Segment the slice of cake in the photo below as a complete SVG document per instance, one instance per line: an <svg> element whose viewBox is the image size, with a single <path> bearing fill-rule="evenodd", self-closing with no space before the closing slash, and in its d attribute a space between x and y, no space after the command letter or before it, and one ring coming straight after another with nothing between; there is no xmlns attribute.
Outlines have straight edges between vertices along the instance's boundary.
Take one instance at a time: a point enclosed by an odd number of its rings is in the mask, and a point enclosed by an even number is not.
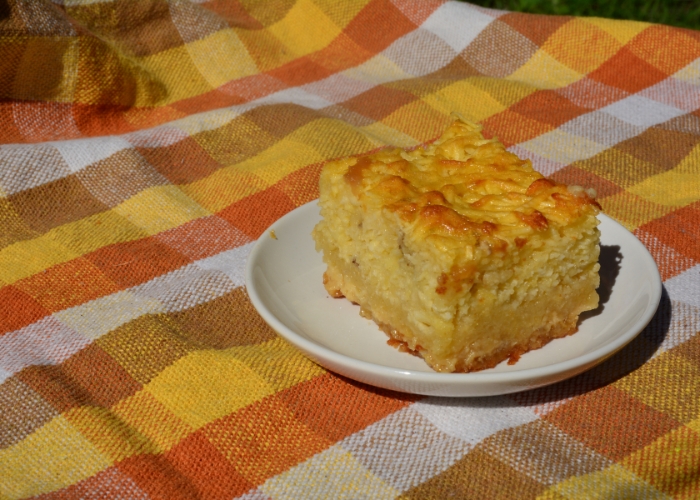
<svg viewBox="0 0 700 500"><path fill-rule="evenodd" d="M467 372L493 367L505 359L514 364L521 354L576 331L579 313L597 307L599 236L597 215L600 209L591 190L558 184L534 171L529 160L521 160L496 140L484 139L479 126L458 118L435 143L412 150L388 149L369 155L330 162L323 169L320 180L320 204L322 220L312 234L327 266L323 279L329 293L361 305L361 314L372 318L389 336L390 344L423 357L432 368L441 372Z"/></svg>

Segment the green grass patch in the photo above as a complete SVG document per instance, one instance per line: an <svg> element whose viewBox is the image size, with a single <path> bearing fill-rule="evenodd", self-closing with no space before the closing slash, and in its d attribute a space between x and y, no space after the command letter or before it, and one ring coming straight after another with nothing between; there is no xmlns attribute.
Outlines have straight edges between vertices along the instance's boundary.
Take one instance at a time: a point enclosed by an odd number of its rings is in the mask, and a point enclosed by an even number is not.
<svg viewBox="0 0 700 500"><path fill-rule="evenodd" d="M696 0L470 0L468 2L485 7L530 13L579 16L592 16L616 19L624 19L664 24L693 29L700 29L700 3Z"/></svg>

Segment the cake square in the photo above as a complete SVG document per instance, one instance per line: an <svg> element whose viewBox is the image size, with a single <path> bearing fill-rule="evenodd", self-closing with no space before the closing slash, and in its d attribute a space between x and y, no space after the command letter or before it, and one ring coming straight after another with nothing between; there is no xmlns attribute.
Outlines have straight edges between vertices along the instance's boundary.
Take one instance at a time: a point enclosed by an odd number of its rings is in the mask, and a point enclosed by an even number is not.
<svg viewBox="0 0 700 500"><path fill-rule="evenodd" d="M495 139L484 139L479 126L455 115L455 121L436 142L413 150L386 149L372 154L329 162L321 172L319 204L322 218L312 233L327 268L323 278L325 287L333 297L344 297L361 306L361 314L374 320L389 337L389 344L420 356L437 372L468 372L493 367L505 359L514 364L523 353L575 332L580 313L597 307L599 236L597 215L600 209L592 190L558 184L534 171L530 161L518 158Z"/></svg>

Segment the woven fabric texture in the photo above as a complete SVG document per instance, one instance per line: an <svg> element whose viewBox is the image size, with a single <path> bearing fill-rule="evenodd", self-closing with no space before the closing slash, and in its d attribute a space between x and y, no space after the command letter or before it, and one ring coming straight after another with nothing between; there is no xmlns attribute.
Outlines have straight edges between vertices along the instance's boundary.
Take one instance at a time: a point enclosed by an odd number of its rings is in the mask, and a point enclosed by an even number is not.
<svg viewBox="0 0 700 500"><path fill-rule="evenodd" d="M637 22L516 14L451 1L203 0L9 0L0 4L0 499L280 499L700 498L700 32ZM557 181L595 187L604 211L633 231L654 256L665 284L660 308L648 327L626 349L590 371L555 386L508 396L457 399L411 396L362 385L322 369L280 338L259 318L246 293L242 271L253 243L275 219L318 196L317 180L323 162L387 145L414 146L436 138L454 111L483 124L486 136L497 136L514 152Z"/></svg>

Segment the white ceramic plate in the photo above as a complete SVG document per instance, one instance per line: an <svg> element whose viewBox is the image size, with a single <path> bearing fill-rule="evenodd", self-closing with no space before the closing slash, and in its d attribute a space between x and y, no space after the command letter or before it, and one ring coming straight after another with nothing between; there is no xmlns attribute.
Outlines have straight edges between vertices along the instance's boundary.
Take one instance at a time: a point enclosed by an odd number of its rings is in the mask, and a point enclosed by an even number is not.
<svg viewBox="0 0 700 500"><path fill-rule="evenodd" d="M579 331L574 335L553 341L541 349L524 354L514 366L504 362L494 368L467 374L436 373L421 359L386 345L387 336L371 321L360 316L359 307L344 299L332 299L321 284L325 267L310 235L314 226L320 219L315 201L298 208L278 220L259 238L249 257L246 269L246 287L252 303L270 326L314 361L328 369L358 381L388 389L419 394L457 397L494 395L522 391L558 382L581 373L608 358L627 344L646 326L656 311L661 295L661 280L654 260L638 239L621 225L605 215L601 215L601 306L580 321Z"/></svg>

